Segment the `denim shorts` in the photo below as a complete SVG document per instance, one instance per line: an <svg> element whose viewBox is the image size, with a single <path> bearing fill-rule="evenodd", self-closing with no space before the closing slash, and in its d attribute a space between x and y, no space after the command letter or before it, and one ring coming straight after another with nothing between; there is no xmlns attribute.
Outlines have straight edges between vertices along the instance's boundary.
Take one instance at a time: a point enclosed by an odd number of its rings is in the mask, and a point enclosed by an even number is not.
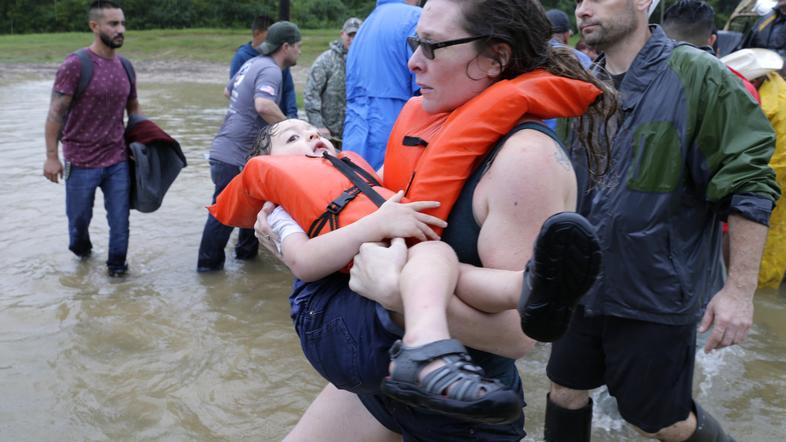
<svg viewBox="0 0 786 442"><path fill-rule="evenodd" d="M392 321L387 311L378 304L355 293L348 288L348 275L337 273L321 280L308 283L295 280L293 293L290 298L295 326L305 356L319 373L338 388L356 393L366 407L377 420L392 431L402 434L405 440L520 440L525 436L523 412L518 421L511 424L499 425L476 424L441 415L431 413L424 409L408 407L381 394L380 383L388 373L390 358L388 352L393 343L403 335L403 330ZM474 361L483 367L488 377L495 377L520 392L522 408L525 406L521 381L513 360L469 349Z"/></svg>

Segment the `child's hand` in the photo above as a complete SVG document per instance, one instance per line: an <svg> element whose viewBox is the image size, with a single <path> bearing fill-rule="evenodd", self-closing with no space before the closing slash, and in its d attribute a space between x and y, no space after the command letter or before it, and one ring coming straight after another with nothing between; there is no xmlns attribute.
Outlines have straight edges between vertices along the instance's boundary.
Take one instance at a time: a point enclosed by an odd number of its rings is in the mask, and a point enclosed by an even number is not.
<svg viewBox="0 0 786 442"><path fill-rule="evenodd" d="M448 225L445 221L433 216L422 213L419 211L439 207L440 203L436 201L421 201L406 203L401 203L404 192L400 191L385 202L381 207L367 218L374 222L380 230L382 239L400 237L404 238L413 237L422 241L431 240L440 240L439 236L432 229L430 225L444 228Z"/></svg>

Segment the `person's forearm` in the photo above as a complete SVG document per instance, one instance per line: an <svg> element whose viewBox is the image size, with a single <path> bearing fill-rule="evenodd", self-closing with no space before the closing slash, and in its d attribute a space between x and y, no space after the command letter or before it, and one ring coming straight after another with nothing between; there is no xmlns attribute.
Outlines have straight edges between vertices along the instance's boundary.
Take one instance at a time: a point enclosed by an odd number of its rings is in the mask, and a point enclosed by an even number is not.
<svg viewBox="0 0 786 442"><path fill-rule="evenodd" d="M767 235L768 227L747 219L741 216L732 214L728 219L729 224L730 254L728 277L725 285L737 288L752 297L757 285L760 262Z"/></svg>
<svg viewBox="0 0 786 442"><path fill-rule="evenodd" d="M459 278L456 289L456 294L459 298L470 306L483 312L494 313L515 309L521 292L523 277L521 271L515 271L483 268L461 263Z"/></svg>
<svg viewBox="0 0 786 442"><path fill-rule="evenodd" d="M133 115L140 115L141 113L141 109L139 103L137 99L134 99L128 102L126 110L127 110L127 114L129 117Z"/></svg>
<svg viewBox="0 0 786 442"><path fill-rule="evenodd" d="M287 119L277 104L270 100L264 100L257 99L255 106L257 112L260 116L267 124L271 125Z"/></svg>
<svg viewBox="0 0 786 442"><path fill-rule="evenodd" d="M521 358L534 347L535 342L524 334L521 329L519 315L514 309L498 313L486 313L476 310L462 302L459 298L453 297L448 306L448 321L451 336L459 340L465 345L480 350L514 359Z"/></svg>
<svg viewBox="0 0 786 442"><path fill-rule="evenodd" d="M55 121L48 117L45 126L46 157L49 159L58 159L58 143L60 134L63 127L63 120Z"/></svg>
<svg viewBox="0 0 786 442"><path fill-rule="evenodd" d="M53 90L51 98L50 105L45 124L45 139L47 159L58 159L58 144L71 103L72 97Z"/></svg>
<svg viewBox="0 0 786 442"><path fill-rule="evenodd" d="M283 260L297 278L306 281L317 280L341 269L351 262L363 243L382 240L379 230L373 222L369 222L370 217L366 217L354 223L305 241L289 241L285 239L282 251Z"/></svg>

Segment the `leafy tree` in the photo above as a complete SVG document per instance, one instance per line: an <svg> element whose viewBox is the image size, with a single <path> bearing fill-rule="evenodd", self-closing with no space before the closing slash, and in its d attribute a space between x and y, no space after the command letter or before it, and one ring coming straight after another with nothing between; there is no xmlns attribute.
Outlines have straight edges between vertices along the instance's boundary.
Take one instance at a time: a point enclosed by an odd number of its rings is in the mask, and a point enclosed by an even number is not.
<svg viewBox="0 0 786 442"><path fill-rule="evenodd" d="M247 28L255 15L263 13L275 17L278 13L279 0L115 0L124 8L130 29L213 27ZM86 30L86 9L91 0L0 0L0 34L44 32L80 31ZM293 21L303 28L325 27L338 28L346 18L353 16L365 18L375 6L375 0L290 0ZM739 0L707 0L716 10L716 23L721 29ZM555 8L563 10L574 20L575 0L541 0L545 9ZM677 0L663 0L653 15L654 22L659 21L660 11Z"/></svg>

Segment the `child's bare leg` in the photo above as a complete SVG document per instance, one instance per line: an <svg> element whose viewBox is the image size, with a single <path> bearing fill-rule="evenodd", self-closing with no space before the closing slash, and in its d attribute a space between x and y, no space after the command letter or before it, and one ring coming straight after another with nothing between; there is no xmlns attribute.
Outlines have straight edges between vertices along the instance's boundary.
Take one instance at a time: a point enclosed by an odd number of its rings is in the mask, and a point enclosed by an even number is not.
<svg viewBox="0 0 786 442"><path fill-rule="evenodd" d="M405 326L404 344L410 348L443 339L449 339L449 334L446 313L448 303L454 292L458 277L458 261L454 251L445 243L438 241L421 242L409 249L408 260L402 270L400 278L400 288L404 308Z"/></svg>
<svg viewBox="0 0 786 442"><path fill-rule="evenodd" d="M398 340L391 348L391 373L381 384L382 392L395 399L416 407L424 407L437 412L469 420L491 423L511 422L519 418L522 404L514 391L497 380L484 378L482 368L472 363L466 349L460 342L450 339L447 321L447 306L455 290L459 272L458 261L454 252L446 243L431 241L418 244L409 250L408 259L400 275L399 284L404 310L405 334L402 342Z"/></svg>

